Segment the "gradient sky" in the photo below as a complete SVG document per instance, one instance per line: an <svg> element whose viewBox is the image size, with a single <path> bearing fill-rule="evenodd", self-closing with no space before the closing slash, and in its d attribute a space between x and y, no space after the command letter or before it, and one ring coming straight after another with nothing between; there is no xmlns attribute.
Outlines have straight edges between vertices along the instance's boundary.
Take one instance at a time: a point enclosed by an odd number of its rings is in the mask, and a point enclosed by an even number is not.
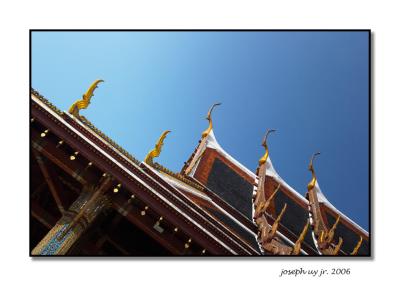
<svg viewBox="0 0 400 286"><path fill-rule="evenodd" d="M307 168L310 157L316 151L322 152L314 163L320 187L331 203L368 231L369 197L369 151L368 54L368 32L32 32L32 86L61 110L67 110L72 103L81 96L95 79L104 79L97 89L88 109L80 112L100 129L138 159L142 160L164 130L172 130L165 141L164 149L157 161L174 171L179 171L196 146L203 130L207 128L206 113L213 102L223 102L213 113L214 132L219 143L225 150L251 170L255 171L259 157L264 153L260 144L267 128L278 129L269 139L270 155L275 169L285 181L304 196L311 175Z"/></svg>

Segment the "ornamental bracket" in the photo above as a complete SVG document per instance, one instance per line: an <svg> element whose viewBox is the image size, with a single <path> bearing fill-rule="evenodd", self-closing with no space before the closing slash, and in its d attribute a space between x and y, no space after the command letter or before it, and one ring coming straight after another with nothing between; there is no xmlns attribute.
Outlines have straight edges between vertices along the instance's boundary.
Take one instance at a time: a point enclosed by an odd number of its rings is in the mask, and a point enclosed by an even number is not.
<svg viewBox="0 0 400 286"><path fill-rule="evenodd" d="M299 255L301 250L301 245L304 239L309 227L309 222L308 220L302 231L298 239L293 247L293 249L291 255Z"/></svg>
<svg viewBox="0 0 400 286"><path fill-rule="evenodd" d="M361 237L360 235L360 239L357 244L353 250L350 255L355 256L353 255L357 255L360 247L363 241L362 235Z"/></svg>

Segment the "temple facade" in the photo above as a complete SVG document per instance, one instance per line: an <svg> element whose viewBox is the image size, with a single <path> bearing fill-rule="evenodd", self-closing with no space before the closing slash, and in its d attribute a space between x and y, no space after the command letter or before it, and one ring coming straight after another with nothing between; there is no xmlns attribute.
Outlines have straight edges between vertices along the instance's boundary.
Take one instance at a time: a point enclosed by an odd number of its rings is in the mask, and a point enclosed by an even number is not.
<svg viewBox="0 0 400 286"><path fill-rule="evenodd" d="M313 163L316 153L312 156L309 167L310 175L306 196L301 195L282 179L274 169L269 152L267 141L273 130L268 130L260 148L260 160L254 163L254 170L249 170L225 151L218 142L213 130L212 112L220 104L213 104L208 113L208 128L202 133L198 144L179 172L172 171L155 161L161 154L164 142L170 131L164 131L143 161L138 160L93 125L80 111L88 107L95 90L102 80L96 80L89 88L82 98L73 103L68 112L61 111L36 91L31 89L30 148L30 250L32 256L62 255L119 256L163 256L180 255L203 256L260 255L345 256L349 255L370 256L369 234L329 202L320 189Z"/></svg>

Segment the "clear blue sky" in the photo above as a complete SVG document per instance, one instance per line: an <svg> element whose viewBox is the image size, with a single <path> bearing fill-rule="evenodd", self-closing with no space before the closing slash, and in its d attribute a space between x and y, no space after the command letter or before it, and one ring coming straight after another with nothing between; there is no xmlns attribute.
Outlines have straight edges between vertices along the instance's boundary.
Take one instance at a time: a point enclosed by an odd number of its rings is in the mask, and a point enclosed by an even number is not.
<svg viewBox="0 0 400 286"><path fill-rule="evenodd" d="M164 130L172 130L165 141L163 152L157 161L175 171L179 171L196 146L202 131L208 126L205 116L212 102L223 102L215 110L213 118L216 137L225 150L251 170L255 171L258 159L264 153L260 144L267 127L279 130L269 139L270 155L276 171L293 187L304 195L311 176L307 168L310 157L315 150L323 153L316 159L315 167L319 183L326 197L340 210L368 231L368 180L368 135L368 32L90 32L32 32L32 86L62 110L68 110L69 106L84 93L93 80L100 78L105 80L96 91L90 107L80 112L138 159L142 160Z"/></svg>

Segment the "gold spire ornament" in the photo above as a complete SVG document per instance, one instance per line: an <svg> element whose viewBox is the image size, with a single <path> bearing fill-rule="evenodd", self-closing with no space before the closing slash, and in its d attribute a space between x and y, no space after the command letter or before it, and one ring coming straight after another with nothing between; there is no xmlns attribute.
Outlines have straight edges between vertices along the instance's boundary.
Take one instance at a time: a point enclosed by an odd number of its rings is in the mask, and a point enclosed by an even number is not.
<svg viewBox="0 0 400 286"><path fill-rule="evenodd" d="M86 92L83 96L81 100L78 100L73 103L69 109L69 113L76 117L79 117L79 110L84 109L85 109L89 106L91 98L93 97L94 90L95 90L100 82L104 82L104 80L99 79L94 81Z"/></svg>
<svg viewBox="0 0 400 286"><path fill-rule="evenodd" d="M260 158L259 162L259 166L260 166L266 162L268 158L269 154L267 143L267 139L269 134L276 131L277 130L271 129L267 129L267 131L265 135L263 140L262 145L265 149L265 151L264 155Z"/></svg>
<svg viewBox="0 0 400 286"><path fill-rule="evenodd" d="M202 134L202 138L204 138L208 136L211 131L213 126L212 123L212 119L211 115L213 110L216 106L221 105L221 103L217 103L213 104L211 108L209 110L206 118L209 122L209 126Z"/></svg>
<svg viewBox="0 0 400 286"><path fill-rule="evenodd" d="M316 178L315 171L313 165L313 161L316 156L322 154L319 152L317 152L313 154L310 161L308 169L311 171L312 175L312 179L308 185L307 187L309 191L313 189L315 186L317 178L316 180Z"/></svg>
<svg viewBox="0 0 400 286"><path fill-rule="evenodd" d="M161 152L163 144L164 144L164 139L166 138L167 134L171 132L170 130L166 130L168 131L164 131L158 140L155 146L155 148L150 151L146 156L144 160L144 162L150 165L154 162L153 161L154 158L159 156Z"/></svg>

